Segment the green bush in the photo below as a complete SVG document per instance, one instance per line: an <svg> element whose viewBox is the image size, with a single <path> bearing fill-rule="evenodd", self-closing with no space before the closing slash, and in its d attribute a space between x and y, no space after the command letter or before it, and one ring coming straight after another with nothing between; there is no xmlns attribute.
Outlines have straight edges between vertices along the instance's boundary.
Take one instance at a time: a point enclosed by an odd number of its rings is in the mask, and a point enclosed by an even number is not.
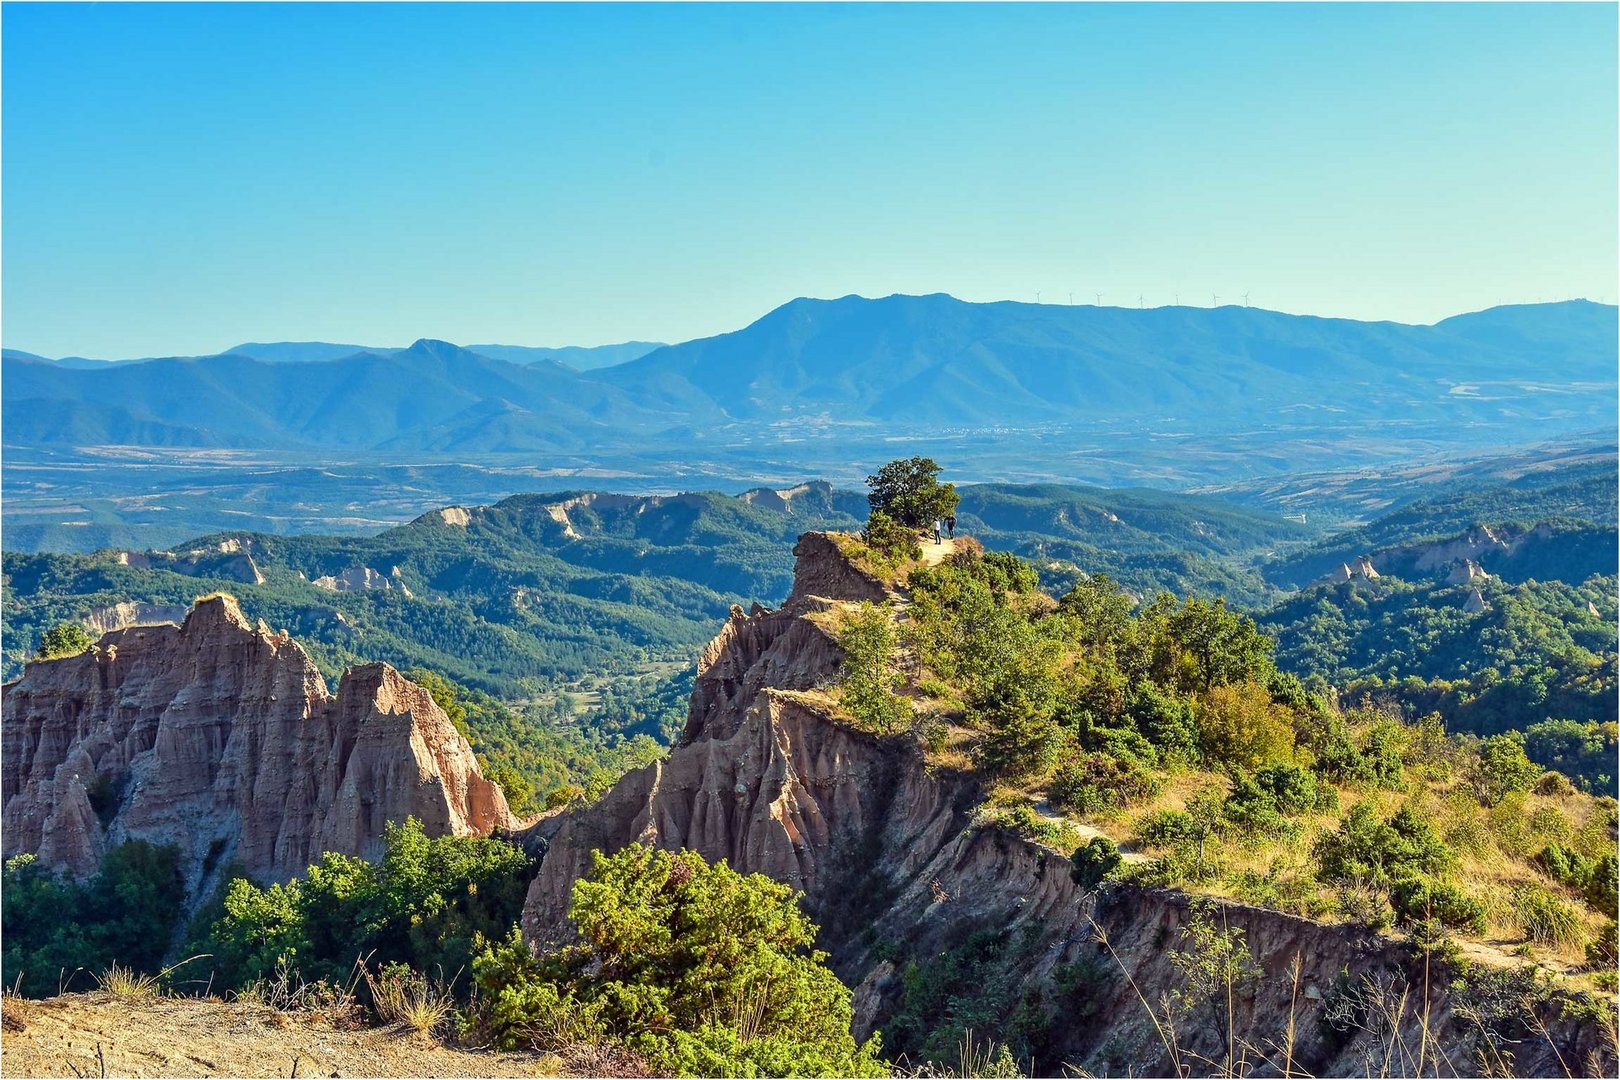
<svg viewBox="0 0 1620 1080"><path fill-rule="evenodd" d="M1405 878L1443 874L1455 859L1428 823L1403 806L1387 822L1380 821L1374 809L1366 802L1352 807L1335 832L1322 835L1313 849L1322 881L1333 883L1363 882L1385 886Z"/></svg>
<svg viewBox="0 0 1620 1080"><path fill-rule="evenodd" d="M1337 808L1337 794L1331 787L1318 783L1316 775L1309 770L1289 763L1270 763L1251 773L1234 769L1233 785L1222 806L1222 828L1225 833L1237 837L1240 842L1257 843L1297 834L1299 828L1286 820L1291 816L1312 811Z"/></svg>
<svg viewBox="0 0 1620 1080"><path fill-rule="evenodd" d="M1154 849L1173 849L1208 838L1207 830L1202 830L1190 814L1182 810L1164 809L1145 815L1138 823L1134 839L1140 844Z"/></svg>
<svg viewBox="0 0 1620 1080"><path fill-rule="evenodd" d="M661 1070L679 1075L745 1076L776 1075L887 1076L876 1037L858 1047L850 1034L853 1018L850 992L825 965L825 954L812 950L817 929L800 911L794 891L761 875L739 875L723 862L708 865L694 852L671 853L634 845L610 857L594 852L592 872L575 883L570 911L579 942L536 957L515 931L499 944L485 943L472 965L483 1011L478 1021L484 1035L500 1045L529 1047L606 1039L626 1046Z"/></svg>
<svg viewBox="0 0 1620 1080"><path fill-rule="evenodd" d="M1036 779L1046 776L1056 764L1066 739L1063 729L1051 713L1041 708L1039 704L1017 691L986 716L986 730L974 748L978 764L993 775L1012 781Z"/></svg>
<svg viewBox="0 0 1620 1080"><path fill-rule="evenodd" d="M993 592L1004 594L1009 593L1023 595L1031 593L1039 586L1039 577L1033 566L1010 552L992 551L985 553L979 561L981 571Z"/></svg>
<svg viewBox="0 0 1620 1080"><path fill-rule="evenodd" d="M1187 764L1196 764L1201 758L1199 732L1191 703L1148 681L1134 686L1126 699L1125 710L1137 729L1167 758L1175 758Z"/></svg>
<svg viewBox="0 0 1620 1080"><path fill-rule="evenodd" d="M1615 853L1609 851L1594 859L1556 842L1546 846L1535 858L1534 862L1556 881L1578 892L1593 909L1611 918L1617 916L1617 859Z"/></svg>
<svg viewBox="0 0 1620 1080"><path fill-rule="evenodd" d="M1486 932L1487 926L1486 910L1483 903L1469 896L1456 885L1426 877L1412 877L1397 882L1390 888L1390 900L1398 921L1408 926L1429 922L1478 936Z"/></svg>
<svg viewBox="0 0 1620 1080"><path fill-rule="evenodd" d="M1115 844L1108 837L1092 837L1088 842L1075 850L1071 857L1072 866L1071 875L1073 881L1086 891L1093 890L1120 866L1122 859Z"/></svg>
<svg viewBox="0 0 1620 1080"><path fill-rule="evenodd" d="M1403 765L1400 742L1394 731L1399 725L1380 714L1357 711L1350 715L1366 722L1361 735L1357 735L1349 718L1336 713L1316 714L1305 727L1303 742L1314 756L1313 769L1324 778L1334 782L1368 787L1397 790L1403 786Z"/></svg>
<svg viewBox="0 0 1620 1080"><path fill-rule="evenodd" d="M138 973L157 975L175 934L177 917L185 898L177 848L134 840L110 849L95 877L81 883L46 870L33 855L19 855L6 862L0 884L0 924L4 930L0 974L5 986L30 997L58 993L65 972L71 990L75 974L102 972L115 962Z"/></svg>
<svg viewBox="0 0 1620 1080"><path fill-rule="evenodd" d="M1482 805L1490 807L1499 804L1509 793L1529 791L1543 771L1526 757L1524 736L1517 731L1489 737L1480 744L1477 761L1472 771L1472 777L1477 797Z"/></svg>
<svg viewBox="0 0 1620 1080"><path fill-rule="evenodd" d="M1151 769L1131 760L1114 757L1104 753L1088 753L1059 766L1048 786L1048 795L1054 805L1077 814L1085 815L1112 812L1157 794L1163 787L1163 779Z"/></svg>
<svg viewBox="0 0 1620 1080"><path fill-rule="evenodd" d="M41 637L37 655L38 659L53 659L74 656L85 652L95 644L95 640L83 627L76 623L60 623L46 630Z"/></svg>
<svg viewBox="0 0 1620 1080"><path fill-rule="evenodd" d="M894 658L899 636L887 609L868 602L852 613L839 631L838 642L843 655L839 698L861 729L880 734L891 734L907 729L914 715L911 701L895 693L902 681L894 668Z"/></svg>
<svg viewBox="0 0 1620 1080"><path fill-rule="evenodd" d="M218 901L200 918L202 932L189 951L213 955L218 986L231 989L274 974L284 964L308 981L344 982L357 956L368 955L375 964L402 963L419 972L457 972L472 959L475 937L500 935L518 919L534 864L516 845L492 838L458 837L428 838L415 818L386 827L384 857L377 863L328 852L301 877L263 888L241 877L229 881Z"/></svg>
<svg viewBox="0 0 1620 1080"><path fill-rule="evenodd" d="M1318 782L1316 775L1306 768L1289 763L1276 762L1265 765L1253 772L1253 780L1258 789L1267 795L1278 812L1287 815L1334 810L1338 805L1337 793L1332 787Z"/></svg>
<svg viewBox="0 0 1620 1080"><path fill-rule="evenodd" d="M1206 760L1219 765L1252 770L1266 763L1288 759L1292 756L1295 738L1288 709L1273 702L1266 688L1255 682L1213 686L1200 700L1196 710L1201 749Z"/></svg>
<svg viewBox="0 0 1620 1080"><path fill-rule="evenodd" d="M1139 845L1166 853L1151 866L1134 869L1131 876L1144 885L1170 885L1184 880L1194 882L1208 880L1220 869L1210 842L1222 825L1221 804L1217 798L1206 795L1191 800L1186 811L1162 810L1146 815L1138 824L1135 837Z"/></svg>
<svg viewBox="0 0 1620 1080"><path fill-rule="evenodd" d="M874 511L870 516L863 534L864 543L886 562L897 564L920 559L922 553L916 529L903 524L883 512Z"/></svg>

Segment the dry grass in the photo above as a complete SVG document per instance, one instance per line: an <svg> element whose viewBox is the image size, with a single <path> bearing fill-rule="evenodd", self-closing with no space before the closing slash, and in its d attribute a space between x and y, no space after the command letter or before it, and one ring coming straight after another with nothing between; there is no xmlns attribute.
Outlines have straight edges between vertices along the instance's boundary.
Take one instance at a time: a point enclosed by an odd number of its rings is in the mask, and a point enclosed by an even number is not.
<svg viewBox="0 0 1620 1080"><path fill-rule="evenodd" d="M1438 780L1412 780L1406 790L1394 791L1338 786L1339 810L1291 817L1296 836L1279 840L1244 843L1231 838L1211 840L1211 851L1221 870L1215 879L1196 885L1196 892L1254 903L1236 885L1243 874L1283 881L1297 880L1315 894L1304 902L1272 904L1292 913L1320 919L1334 916L1331 890L1315 882L1311 849L1319 835L1333 830L1356 803L1370 803L1385 819L1404 805L1432 823L1458 857L1457 883L1487 907L1488 931L1478 942L1503 954L1513 951L1567 974L1585 965L1584 947L1604 926L1606 919L1528 860L1553 841L1567 844L1591 856L1613 848L1602 809L1593 797L1567 788L1547 786L1544 791L1512 795L1496 808L1482 808L1463 777ZM1226 794L1231 784L1223 774L1194 769L1168 773L1163 789L1154 797L1119 811L1073 818L1112 837L1127 852L1141 851L1131 843L1144 817L1161 810L1183 810L1200 793ZM1526 920L1526 898L1530 890L1541 891L1566 904L1570 919L1547 922L1539 917L1550 905L1543 905ZM1024 793L1033 803L1040 795L1032 787Z"/></svg>
<svg viewBox="0 0 1620 1080"><path fill-rule="evenodd" d="M111 963L105 970L94 975L97 990L120 999L136 999L157 997L164 993L164 982L172 973L202 956L193 956L163 969L155 975L142 973L116 962Z"/></svg>
<svg viewBox="0 0 1620 1080"><path fill-rule="evenodd" d="M452 990L454 979L447 983L436 981L399 965L391 965L375 976L367 970L364 975L377 1014L384 1023L402 1026L416 1033L433 1037L441 1031L456 1011Z"/></svg>
<svg viewBox="0 0 1620 1080"><path fill-rule="evenodd" d="M140 973L114 962L108 968L94 976L97 990L121 999L156 997L161 992L158 977Z"/></svg>

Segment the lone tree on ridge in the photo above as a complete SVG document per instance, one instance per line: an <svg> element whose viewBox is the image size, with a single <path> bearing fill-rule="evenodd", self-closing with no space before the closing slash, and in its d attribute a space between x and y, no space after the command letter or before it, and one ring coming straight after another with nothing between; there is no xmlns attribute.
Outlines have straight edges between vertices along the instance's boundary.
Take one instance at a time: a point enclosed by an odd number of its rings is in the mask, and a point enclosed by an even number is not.
<svg viewBox="0 0 1620 1080"><path fill-rule="evenodd" d="M922 529L954 512L959 502L959 497L953 484L937 481L942 467L930 458L913 457L892 461L866 479L870 492L868 499L873 518L881 515L911 529Z"/></svg>

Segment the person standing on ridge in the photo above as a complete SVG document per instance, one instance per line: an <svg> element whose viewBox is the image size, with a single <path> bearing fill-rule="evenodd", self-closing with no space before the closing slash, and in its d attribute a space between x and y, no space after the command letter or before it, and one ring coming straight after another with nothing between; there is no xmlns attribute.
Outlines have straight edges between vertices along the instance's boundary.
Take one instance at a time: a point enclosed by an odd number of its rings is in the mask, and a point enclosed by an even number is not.
<svg viewBox="0 0 1620 1080"><path fill-rule="evenodd" d="M939 545L942 541L942 521L936 517L933 524L934 544Z"/></svg>
<svg viewBox="0 0 1620 1080"><path fill-rule="evenodd" d="M954 541L954 532L956 524L956 518L954 514L948 514L944 520L946 526L948 538Z"/></svg>

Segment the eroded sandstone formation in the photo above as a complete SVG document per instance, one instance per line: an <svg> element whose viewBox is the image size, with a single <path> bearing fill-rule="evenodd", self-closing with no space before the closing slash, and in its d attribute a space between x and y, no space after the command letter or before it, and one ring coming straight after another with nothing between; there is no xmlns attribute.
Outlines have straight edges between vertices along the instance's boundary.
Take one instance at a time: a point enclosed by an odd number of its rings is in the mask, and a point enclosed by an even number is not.
<svg viewBox="0 0 1620 1080"><path fill-rule="evenodd" d="M33 851L46 863L81 876L93 872L108 847L133 838L177 846L194 892L217 870L235 860L256 878L283 879L297 874L325 850L370 857L380 855L384 824L415 816L432 835L485 834L514 824L500 788L482 777L471 749L426 691L383 663L347 671L333 696L307 653L285 633L250 624L232 598L217 596L199 601L180 626L137 626L108 634L80 656L30 663L21 679L4 687L1 775L5 856Z"/></svg>
<svg viewBox="0 0 1620 1080"><path fill-rule="evenodd" d="M1069 859L999 828L977 826L971 813L983 796L975 776L926 764L914 739L873 737L837 721L821 688L836 678L840 658L828 619L840 608L873 598L871 580L846 563L829 538L810 533L799 541L796 588L782 610L736 611L702 657L685 735L668 757L626 776L600 801L542 822L536 831L547 851L524 908L523 931L536 944L567 940L571 884L589 869L592 849L613 852L633 842L693 850L745 872L760 872L801 889L836 971L855 991L857 1036L884 1026L905 997L907 961L923 964L978 935L990 935L1004 959L985 976L1010 979L1010 992L1046 1012L1050 1025L1034 1075L1055 1075L1067 1065L1100 1074L1209 1075L1226 1049L1220 1031L1199 1014L1185 1017L1175 1039L1175 1062L1148 1010L1186 981L1170 960L1195 901L1181 892L1121 887L1086 893L1071 879ZM1404 1048L1444 1046L1456 1059L1446 1071L1469 1072L1475 1031L1455 1015L1457 997L1401 943L1367 931L1229 903L1216 916L1224 926L1241 928L1265 976L1256 993L1237 1002L1234 1029L1278 1053L1292 1016L1292 1048L1264 1071L1316 1075L1360 1075L1412 1067ZM1613 1053L1590 1026L1564 1024L1551 1041L1524 1041L1512 1066L1523 1075L1537 1075L1564 1060L1613 1069ZM1347 995L1378 993L1400 1004L1390 1023L1330 1024L1327 1016L1356 1013Z"/></svg>

